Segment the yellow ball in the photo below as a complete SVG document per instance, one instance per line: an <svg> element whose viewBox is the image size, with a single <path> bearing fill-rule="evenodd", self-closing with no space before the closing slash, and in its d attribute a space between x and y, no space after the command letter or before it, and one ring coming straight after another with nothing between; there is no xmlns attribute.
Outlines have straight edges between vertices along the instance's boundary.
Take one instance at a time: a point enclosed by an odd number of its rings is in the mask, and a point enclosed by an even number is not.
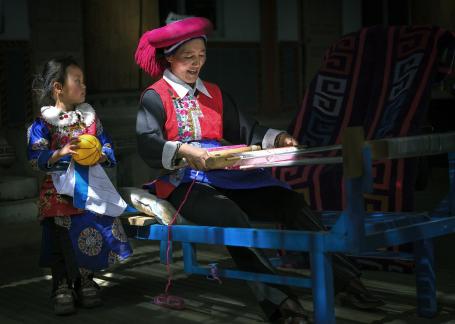
<svg viewBox="0 0 455 324"><path fill-rule="evenodd" d="M95 136L87 134L83 134L78 137L80 141L78 144L79 148L75 150L76 154L73 155L73 159L78 163L82 165L90 166L96 164L101 156L101 145L99 141Z"/></svg>

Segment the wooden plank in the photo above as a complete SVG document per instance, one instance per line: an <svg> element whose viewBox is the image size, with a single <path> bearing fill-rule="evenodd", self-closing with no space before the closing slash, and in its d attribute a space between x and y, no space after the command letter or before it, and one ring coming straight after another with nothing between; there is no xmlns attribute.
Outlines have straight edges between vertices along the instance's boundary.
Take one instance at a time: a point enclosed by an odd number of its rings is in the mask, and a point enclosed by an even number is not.
<svg viewBox="0 0 455 324"><path fill-rule="evenodd" d="M261 52L261 98L260 113L272 114L280 111L280 88L279 65L278 27L277 10L277 0L270 0L268 1L260 1L260 18Z"/></svg>
<svg viewBox="0 0 455 324"><path fill-rule="evenodd" d="M360 177L363 173L363 164L362 151L364 143L364 134L363 127L347 127L343 134L342 143L343 151L342 149L343 159L343 173L345 177L349 178L353 178Z"/></svg>
<svg viewBox="0 0 455 324"><path fill-rule="evenodd" d="M140 215L138 216L131 216L127 217L128 222L130 225L137 226L146 226L154 224L158 223L157 222L156 218L151 216L144 216Z"/></svg>

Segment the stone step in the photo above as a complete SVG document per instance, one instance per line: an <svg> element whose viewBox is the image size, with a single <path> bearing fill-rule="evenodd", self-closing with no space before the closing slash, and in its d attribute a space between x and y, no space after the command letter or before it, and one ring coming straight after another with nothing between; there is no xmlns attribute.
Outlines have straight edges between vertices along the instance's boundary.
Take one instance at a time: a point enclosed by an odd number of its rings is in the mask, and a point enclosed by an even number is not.
<svg viewBox="0 0 455 324"><path fill-rule="evenodd" d="M33 222L37 222L38 212L38 198L30 198L32 199L27 199L12 201L0 202L0 227L7 225L24 223Z"/></svg>
<svg viewBox="0 0 455 324"><path fill-rule="evenodd" d="M0 202L5 201L13 201L26 199L36 197L38 196L38 186L37 179L33 177L10 176L6 176L2 175L0 178Z"/></svg>

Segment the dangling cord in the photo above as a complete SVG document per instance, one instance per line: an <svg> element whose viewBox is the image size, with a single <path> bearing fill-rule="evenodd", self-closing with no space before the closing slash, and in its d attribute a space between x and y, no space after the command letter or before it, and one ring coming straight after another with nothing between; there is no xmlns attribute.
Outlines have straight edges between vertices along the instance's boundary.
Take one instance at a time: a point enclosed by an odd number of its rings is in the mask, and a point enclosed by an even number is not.
<svg viewBox="0 0 455 324"><path fill-rule="evenodd" d="M195 178L191 183L183 199L175 213L171 221L168 225L168 236L166 254L166 269L168 276L168 278L164 293L154 297L153 302L157 305L174 309L179 310L185 309L184 302L183 298L176 296L167 294L172 284L172 273L170 267L170 247L172 240L172 231L171 227L175 222L180 212L187 200L198 175L197 171Z"/></svg>
<svg viewBox="0 0 455 324"><path fill-rule="evenodd" d="M170 269L170 247L172 240L172 226L175 222L178 215L179 215L180 211L186 202L188 198L194 184L196 180L195 178L191 183L182 201L173 217L171 222L168 226L168 241L166 253L166 268L168 275L168 280L166 285L165 292L167 294L169 289L172 284L172 273ZM196 177L195 177L196 179L197 175L196 173Z"/></svg>

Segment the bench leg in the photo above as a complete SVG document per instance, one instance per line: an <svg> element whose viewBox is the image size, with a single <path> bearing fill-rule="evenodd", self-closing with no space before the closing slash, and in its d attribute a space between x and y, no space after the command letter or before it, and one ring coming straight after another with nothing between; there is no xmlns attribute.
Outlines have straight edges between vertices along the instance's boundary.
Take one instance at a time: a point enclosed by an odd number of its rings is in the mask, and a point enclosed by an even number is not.
<svg viewBox="0 0 455 324"><path fill-rule="evenodd" d="M417 301L417 309L418 315L422 317L431 318L435 316L437 312L436 290L434 266L433 243L431 239L426 239L424 240L416 241L415 245L416 277Z"/></svg>
<svg viewBox="0 0 455 324"><path fill-rule="evenodd" d="M311 251L311 266L312 286L314 309L314 317L315 323L334 324L335 322L334 299L333 279L332 260L332 256L328 253L318 252Z"/></svg>
<svg viewBox="0 0 455 324"><path fill-rule="evenodd" d="M194 245L194 244L186 242L182 242L183 255L184 265L184 271L189 274L195 272L192 270L198 266L196 254L196 249Z"/></svg>

